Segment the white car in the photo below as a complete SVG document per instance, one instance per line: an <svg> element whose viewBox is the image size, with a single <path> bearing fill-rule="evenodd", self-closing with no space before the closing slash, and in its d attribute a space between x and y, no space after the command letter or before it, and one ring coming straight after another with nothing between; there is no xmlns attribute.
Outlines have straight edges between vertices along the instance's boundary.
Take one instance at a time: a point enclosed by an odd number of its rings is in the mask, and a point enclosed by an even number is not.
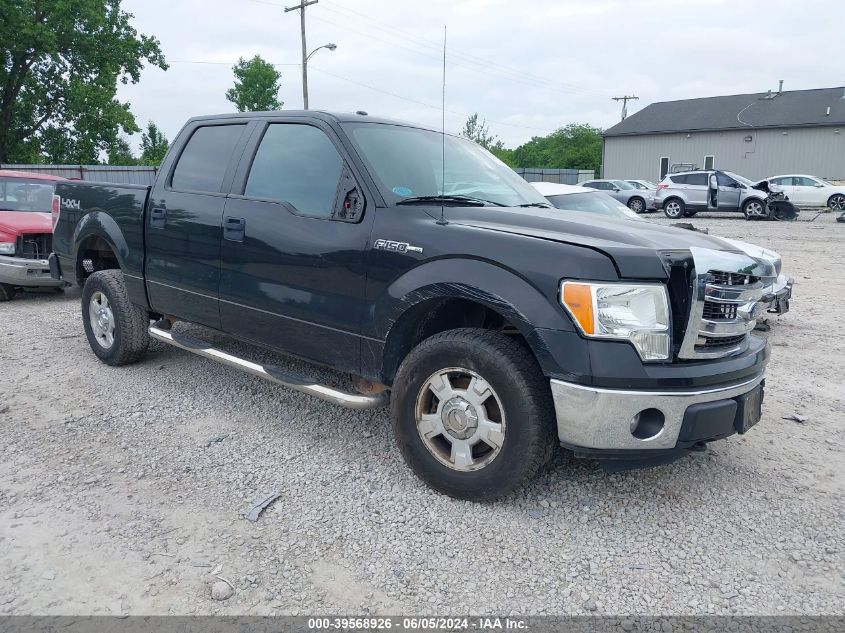
<svg viewBox="0 0 845 633"><path fill-rule="evenodd" d="M808 175L781 175L767 178L768 182L781 188L791 201L797 206L822 207L827 206L836 211L841 212L845 211L845 186L839 186L831 184L820 178Z"/></svg>
<svg viewBox="0 0 845 633"><path fill-rule="evenodd" d="M620 220L646 221L623 204L605 194L584 187L543 182L534 182L530 184L555 207L564 211L572 211L599 215ZM794 280L781 272L782 260L779 254L774 251L752 244L718 236L723 240L752 257L767 260L772 263L778 276L766 291L764 298L760 303L760 308L772 313L781 314L789 311Z"/></svg>
<svg viewBox="0 0 845 633"><path fill-rule="evenodd" d="M658 185L650 181L644 180L635 180L627 180L625 181L634 186L635 188L643 190L656 190Z"/></svg>

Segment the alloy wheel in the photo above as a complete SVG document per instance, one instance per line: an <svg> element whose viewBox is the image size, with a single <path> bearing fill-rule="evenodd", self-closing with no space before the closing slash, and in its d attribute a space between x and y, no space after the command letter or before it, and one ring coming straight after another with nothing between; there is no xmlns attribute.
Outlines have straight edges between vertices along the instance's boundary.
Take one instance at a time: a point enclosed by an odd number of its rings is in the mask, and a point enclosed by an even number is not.
<svg viewBox="0 0 845 633"><path fill-rule="evenodd" d="M492 462L500 452L505 440L506 426L503 406L498 395L488 382L477 373L463 368L448 368L437 371L426 380L417 397L415 410L417 430L427 450L440 462L451 469L464 472L479 470Z"/></svg>
<svg viewBox="0 0 845 633"><path fill-rule="evenodd" d="M115 320L110 304L106 296L102 292L96 291L91 297L89 305L89 318L92 331L98 344L105 349L110 349L114 342Z"/></svg>

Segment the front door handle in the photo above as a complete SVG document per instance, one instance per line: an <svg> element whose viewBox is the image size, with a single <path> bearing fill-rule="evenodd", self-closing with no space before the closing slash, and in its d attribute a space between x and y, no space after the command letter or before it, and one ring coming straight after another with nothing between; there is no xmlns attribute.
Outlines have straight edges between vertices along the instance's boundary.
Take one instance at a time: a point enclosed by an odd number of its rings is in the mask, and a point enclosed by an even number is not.
<svg viewBox="0 0 845 633"><path fill-rule="evenodd" d="M166 224L166 208L162 207L156 207L151 210L150 226L154 228L164 228Z"/></svg>
<svg viewBox="0 0 845 633"><path fill-rule="evenodd" d="M225 217L223 226L224 232L223 239L236 242L243 242L245 234L245 218Z"/></svg>

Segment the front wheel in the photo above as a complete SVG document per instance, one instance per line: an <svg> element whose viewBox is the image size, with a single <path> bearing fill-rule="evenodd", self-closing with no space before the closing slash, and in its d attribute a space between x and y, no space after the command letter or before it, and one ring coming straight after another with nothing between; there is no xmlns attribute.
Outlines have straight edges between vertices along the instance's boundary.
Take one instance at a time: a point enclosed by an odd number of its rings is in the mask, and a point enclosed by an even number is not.
<svg viewBox="0 0 845 633"><path fill-rule="evenodd" d="M685 213L685 203L681 200L676 198L672 198L665 203L663 207L664 213L666 216L672 219L677 219L682 217Z"/></svg>
<svg viewBox="0 0 845 633"><path fill-rule="evenodd" d="M450 496L476 501L491 500L508 494L524 484L552 454L556 446L554 435L554 409L549 385L530 351L512 338L489 330L458 329L435 335L419 344L404 360L395 378L391 401L393 429L403 458L418 477L431 487Z"/></svg>
<svg viewBox="0 0 845 633"><path fill-rule="evenodd" d="M841 212L845 211L845 195L841 194L835 194L828 199L827 206L833 210Z"/></svg>
<svg viewBox="0 0 845 633"><path fill-rule="evenodd" d="M627 204L630 210L638 214L645 212L645 202L643 198L637 197L635 196L630 199Z"/></svg>
<svg viewBox="0 0 845 633"><path fill-rule="evenodd" d="M149 342L149 319L145 310L130 302L121 270L104 270L93 273L85 282L82 295L82 315L86 336L95 355L108 365L119 366L140 360L146 352Z"/></svg>
<svg viewBox="0 0 845 633"><path fill-rule="evenodd" d="M757 219L766 217L765 207L762 201L755 199L748 199L743 205L742 210L744 215L747 220Z"/></svg>

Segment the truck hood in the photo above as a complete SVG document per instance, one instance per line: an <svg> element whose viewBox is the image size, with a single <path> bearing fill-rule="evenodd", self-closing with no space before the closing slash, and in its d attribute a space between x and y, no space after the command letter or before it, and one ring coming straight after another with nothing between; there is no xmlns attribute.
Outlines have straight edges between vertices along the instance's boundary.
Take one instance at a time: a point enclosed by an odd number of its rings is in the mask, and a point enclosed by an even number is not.
<svg viewBox="0 0 845 633"><path fill-rule="evenodd" d="M450 207L446 211L448 221L487 230L501 231L553 241L588 247L606 254L614 261L621 277L626 278L660 279L667 277L660 251L686 251L693 247L741 254L743 249L720 238L703 233L669 227L637 219L619 219L592 214L541 208L467 207Z"/></svg>
<svg viewBox="0 0 845 633"><path fill-rule="evenodd" d="M23 234L38 233L52 233L52 218L51 213L11 211L0 210L0 231L11 236L18 236Z"/></svg>

